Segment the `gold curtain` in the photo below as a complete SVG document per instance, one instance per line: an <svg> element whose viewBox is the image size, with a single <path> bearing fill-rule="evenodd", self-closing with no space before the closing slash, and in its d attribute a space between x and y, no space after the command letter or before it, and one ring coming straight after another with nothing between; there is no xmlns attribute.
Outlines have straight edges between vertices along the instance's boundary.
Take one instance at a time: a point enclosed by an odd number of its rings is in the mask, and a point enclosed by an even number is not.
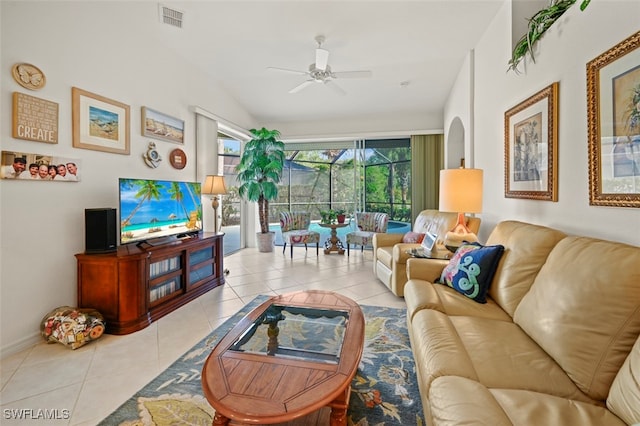
<svg viewBox="0 0 640 426"><path fill-rule="evenodd" d="M412 171L412 203L411 222L414 223L417 216L422 210L429 209L438 209L439 189L439 172L444 166L444 134L436 134L434 135L412 135L410 141L411 145Z"/></svg>

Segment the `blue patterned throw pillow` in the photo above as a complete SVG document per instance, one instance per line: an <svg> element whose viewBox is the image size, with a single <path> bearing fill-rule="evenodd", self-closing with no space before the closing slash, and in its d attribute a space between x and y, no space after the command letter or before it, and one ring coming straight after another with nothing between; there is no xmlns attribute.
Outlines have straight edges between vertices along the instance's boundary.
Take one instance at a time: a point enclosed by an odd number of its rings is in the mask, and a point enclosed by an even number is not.
<svg viewBox="0 0 640 426"><path fill-rule="evenodd" d="M465 243L458 248L448 264L443 271L440 277L436 282L446 285L479 303L486 303L486 294L489 288L497 268L498 263L504 251L504 246L500 245L488 246L484 246L478 243Z"/></svg>

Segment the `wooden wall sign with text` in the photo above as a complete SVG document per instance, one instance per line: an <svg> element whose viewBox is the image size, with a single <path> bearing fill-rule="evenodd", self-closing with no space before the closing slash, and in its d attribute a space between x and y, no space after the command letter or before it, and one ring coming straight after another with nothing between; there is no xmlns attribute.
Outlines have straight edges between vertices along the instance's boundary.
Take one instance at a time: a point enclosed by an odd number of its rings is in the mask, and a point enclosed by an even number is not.
<svg viewBox="0 0 640 426"><path fill-rule="evenodd" d="M14 91L13 96L13 138L22 139L55 144L58 143L58 113L59 107L58 103L53 102Z"/></svg>

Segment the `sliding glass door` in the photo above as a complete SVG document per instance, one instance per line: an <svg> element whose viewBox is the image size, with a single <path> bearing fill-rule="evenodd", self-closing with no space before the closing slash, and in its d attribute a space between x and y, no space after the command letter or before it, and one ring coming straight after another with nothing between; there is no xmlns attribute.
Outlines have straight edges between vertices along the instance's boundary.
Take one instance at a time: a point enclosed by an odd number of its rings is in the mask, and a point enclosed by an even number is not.
<svg viewBox="0 0 640 426"><path fill-rule="evenodd" d="M235 168L239 161L241 153L242 144L240 140L234 138L218 132L218 170L222 170L227 191L226 195L221 196L221 232L225 232L223 253L226 255L245 247L242 222L242 205L240 197L238 195L238 185Z"/></svg>
<svg viewBox="0 0 640 426"><path fill-rule="evenodd" d="M270 222L277 226L280 211L306 211L311 213L312 222L320 220L320 211L331 209L342 209L349 213L360 211L376 211L388 213L393 221L410 222L411 202L411 152L409 138L401 139L371 140L361 140L344 142L302 143L286 143L287 162L280 187L278 200L270 203Z"/></svg>

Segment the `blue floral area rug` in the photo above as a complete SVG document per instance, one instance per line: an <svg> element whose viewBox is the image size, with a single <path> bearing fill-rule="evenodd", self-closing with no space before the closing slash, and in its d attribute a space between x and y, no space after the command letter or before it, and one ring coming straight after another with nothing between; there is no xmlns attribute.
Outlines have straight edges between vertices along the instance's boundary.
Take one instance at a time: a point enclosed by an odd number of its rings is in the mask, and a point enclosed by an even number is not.
<svg viewBox="0 0 640 426"><path fill-rule="evenodd" d="M353 380L349 409L347 414L349 426L425 425L416 377L414 363L406 327L406 311L401 309L369 306L361 306L365 317L366 329L363 355L356 375ZM100 423L104 426L177 425L212 425L214 411L204 397L201 386L201 370L207 357L221 338L244 316L265 300L268 296L258 296L175 362L171 366L138 392Z"/></svg>

